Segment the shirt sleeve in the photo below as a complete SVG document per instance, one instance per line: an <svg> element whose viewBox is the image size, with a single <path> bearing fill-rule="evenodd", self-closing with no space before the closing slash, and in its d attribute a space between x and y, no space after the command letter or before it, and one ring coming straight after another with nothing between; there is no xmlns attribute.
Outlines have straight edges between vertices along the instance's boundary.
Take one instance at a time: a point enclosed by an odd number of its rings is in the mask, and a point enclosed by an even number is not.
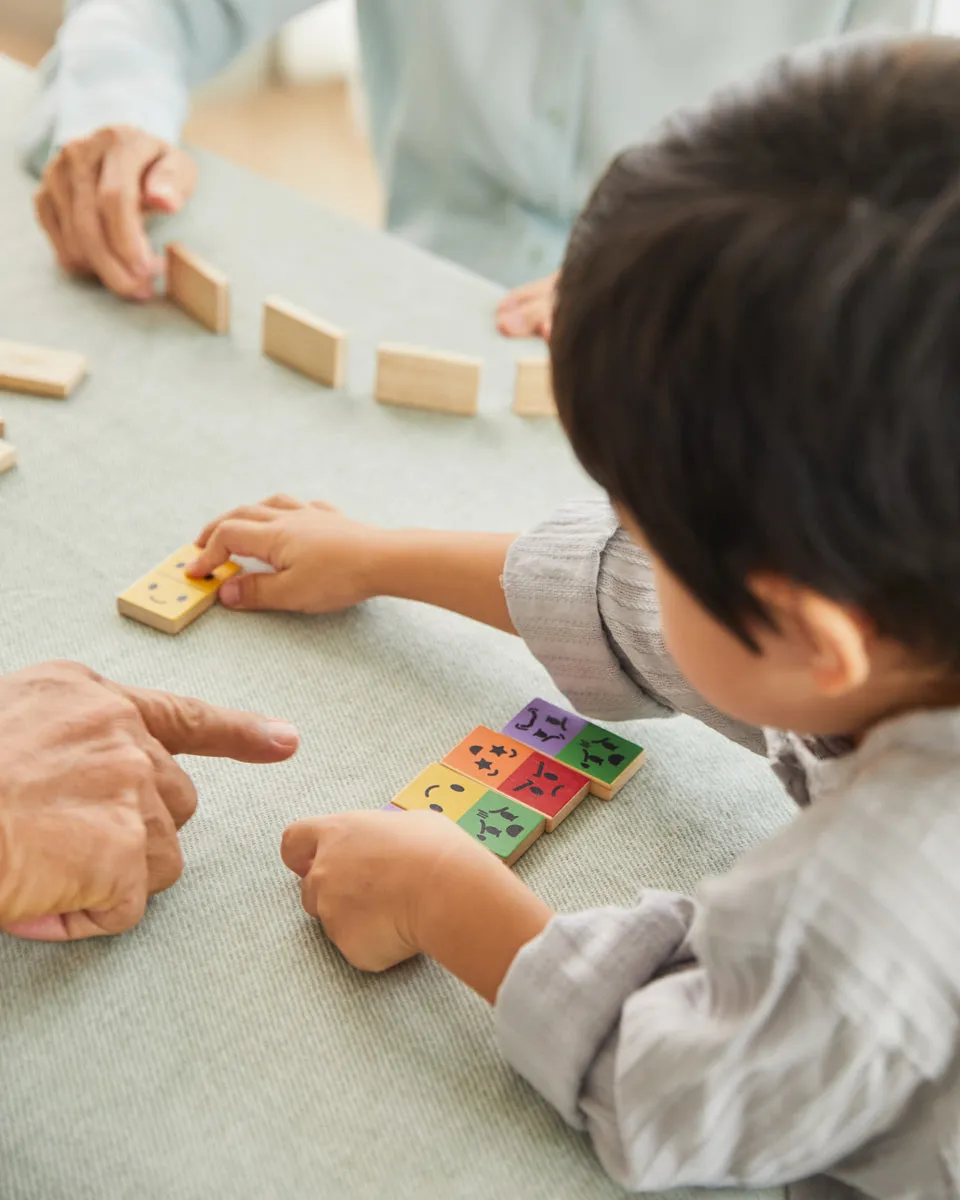
<svg viewBox="0 0 960 1200"><path fill-rule="evenodd" d="M190 88L209 78L255 40L269 36L289 18L312 6L308 0L68 0L55 48L40 67L40 91L28 120L22 147L28 164L38 172L54 150L71 140L112 124L130 125L170 142L176 142L187 114Z"/></svg>
<svg viewBox="0 0 960 1200"><path fill-rule="evenodd" d="M843 30L847 33L901 33L905 30L916 31L931 31L935 24L937 0L849 0Z"/></svg>
<svg viewBox="0 0 960 1200"><path fill-rule="evenodd" d="M606 909L558 917L518 954L501 987L496 1004L497 1033L506 1058L575 1128L588 1131L603 1166L624 1187L642 1192L680 1187L769 1187L827 1173L894 1125L924 1081L909 1053L911 1031L897 1025L896 1004L857 968L857 960L898 966L903 956L871 956L868 916L850 895L827 895L817 878L805 878L802 865L784 868L782 841L806 851L805 835L788 830L746 858L731 874L704 887L699 908L681 897L647 891L633 910ZM842 953L833 934L849 938ZM688 968L667 972L694 955Z"/></svg>
<svg viewBox="0 0 960 1200"><path fill-rule="evenodd" d="M507 556L503 581L507 605L515 628L570 702L585 715L611 721L688 714L755 752L764 752L763 736L760 730L735 721L713 708L687 683L667 650L661 633L659 608L649 558L623 531L608 500L601 498L569 503L543 524L515 540Z"/></svg>

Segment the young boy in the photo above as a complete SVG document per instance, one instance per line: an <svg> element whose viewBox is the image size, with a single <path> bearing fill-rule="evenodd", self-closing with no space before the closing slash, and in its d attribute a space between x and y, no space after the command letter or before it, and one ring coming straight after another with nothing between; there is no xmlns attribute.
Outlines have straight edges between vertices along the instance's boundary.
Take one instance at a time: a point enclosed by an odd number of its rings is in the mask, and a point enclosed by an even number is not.
<svg viewBox="0 0 960 1200"><path fill-rule="evenodd" d="M756 748L764 726L771 763L804 809L793 824L690 899L647 890L634 907L557 916L452 823L434 816L362 813L298 822L284 835L283 858L303 879L303 904L356 966L377 971L420 951L435 957L494 1004L503 1053L577 1128L587 1129L608 1172L631 1189L807 1182L793 1194L933 1200L960 1192L960 42L883 44L827 55L816 66L783 67L753 95L731 99L614 163L579 220L563 267L551 349L560 417L582 462L613 502L575 505L523 537L373 530L327 508L279 497L220 519L203 531L200 575L235 553L260 557L278 572L229 581L220 594L227 605L326 611L382 593L436 603L521 634L577 707L602 719L689 712Z"/></svg>

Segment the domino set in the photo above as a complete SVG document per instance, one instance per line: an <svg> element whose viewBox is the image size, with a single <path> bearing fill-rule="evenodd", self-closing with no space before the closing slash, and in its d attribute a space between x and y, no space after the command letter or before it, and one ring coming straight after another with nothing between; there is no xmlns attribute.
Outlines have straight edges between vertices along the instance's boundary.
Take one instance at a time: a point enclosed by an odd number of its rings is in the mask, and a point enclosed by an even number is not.
<svg viewBox="0 0 960 1200"><path fill-rule="evenodd" d="M435 811L455 822L510 866L545 832L550 832L575 809L589 792L601 800L610 800L641 766L646 754L641 746L556 705L536 697L498 732L480 725L439 761L430 765L383 807L386 812Z"/></svg>

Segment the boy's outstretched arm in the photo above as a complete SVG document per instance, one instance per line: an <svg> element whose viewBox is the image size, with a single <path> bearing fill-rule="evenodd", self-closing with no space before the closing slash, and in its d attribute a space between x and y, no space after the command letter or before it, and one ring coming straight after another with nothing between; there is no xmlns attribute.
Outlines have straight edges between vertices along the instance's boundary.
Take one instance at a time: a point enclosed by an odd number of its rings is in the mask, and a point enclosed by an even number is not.
<svg viewBox="0 0 960 1200"><path fill-rule="evenodd" d="M253 506L237 508L208 524L197 540L204 552L189 571L197 577L208 573L234 555L259 559L274 569L274 574L252 573L236 577L220 589L221 603L240 609L278 609L316 613L336 611L379 595L414 600L450 610L508 632L514 633L501 582L505 560L515 534L454 532L422 529L385 529L353 520L323 502L305 503L280 494Z"/></svg>

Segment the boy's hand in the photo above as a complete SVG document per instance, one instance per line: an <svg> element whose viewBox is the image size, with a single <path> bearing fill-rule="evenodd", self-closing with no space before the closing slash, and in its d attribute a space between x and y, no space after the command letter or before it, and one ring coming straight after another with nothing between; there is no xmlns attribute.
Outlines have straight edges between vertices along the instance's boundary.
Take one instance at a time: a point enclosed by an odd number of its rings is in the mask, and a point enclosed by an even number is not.
<svg viewBox="0 0 960 1200"><path fill-rule="evenodd" d="M381 971L410 958L422 950L420 924L425 897L456 859L491 856L451 820L434 813L353 812L299 821L285 830L280 851L285 864L300 877L304 911L320 920L328 936L352 965L364 971Z"/></svg>
<svg viewBox="0 0 960 1200"><path fill-rule="evenodd" d="M337 611L360 603L373 594L367 579L383 531L350 519L331 506L319 501L307 504L285 495L276 495L256 505L237 508L208 524L196 541L205 551L187 570L190 575L203 578L234 555L256 558L273 568L275 573L250 573L236 576L220 586L219 599L227 607L241 609L272 609L318 613Z"/></svg>
<svg viewBox="0 0 960 1200"><path fill-rule="evenodd" d="M356 812L299 821L285 830L281 854L286 865L301 877L303 909L321 921L327 934L354 967L380 972L423 951L493 1003L502 980L520 947L543 931L553 912L496 857L448 818L431 812Z"/></svg>

